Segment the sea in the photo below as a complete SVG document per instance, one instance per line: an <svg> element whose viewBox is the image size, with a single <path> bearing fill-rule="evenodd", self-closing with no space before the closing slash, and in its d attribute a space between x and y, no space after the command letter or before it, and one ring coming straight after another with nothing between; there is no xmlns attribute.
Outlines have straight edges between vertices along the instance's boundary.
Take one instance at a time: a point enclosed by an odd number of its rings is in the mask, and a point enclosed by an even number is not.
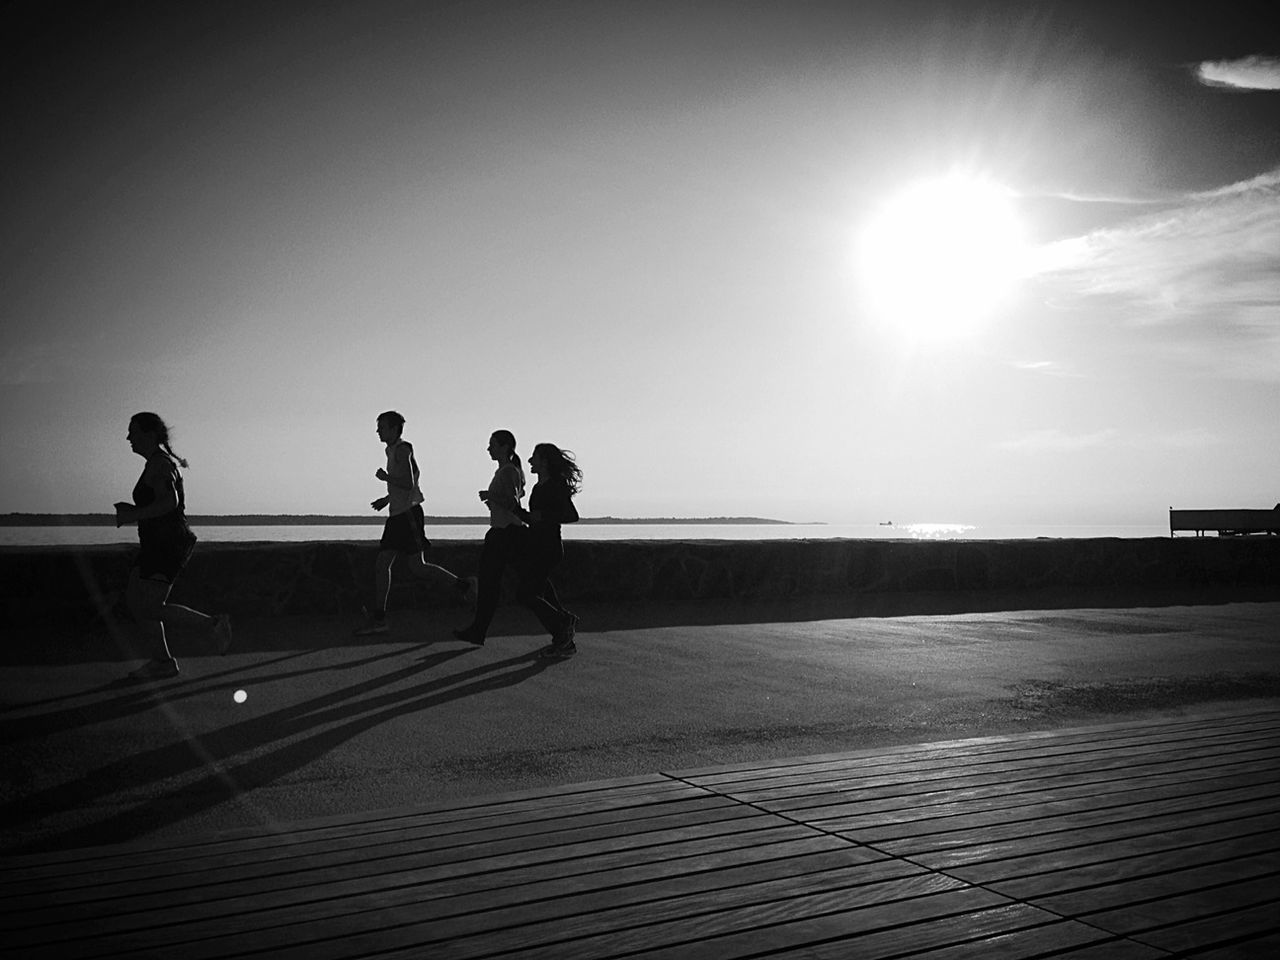
<svg viewBox="0 0 1280 960"><path fill-rule="evenodd" d="M1169 537L1169 527L1162 524L1110 525L1019 524L1010 525L927 522L897 524L841 524L657 523L580 523L563 527L565 540L814 540L818 539L989 540L1055 538L1065 539ZM368 523L324 525L192 525L202 542L245 542L378 541L382 526ZM137 533L133 527L93 526L0 526L0 546L85 546L136 543ZM427 525L427 536L434 540L481 540L488 528L483 524Z"/></svg>

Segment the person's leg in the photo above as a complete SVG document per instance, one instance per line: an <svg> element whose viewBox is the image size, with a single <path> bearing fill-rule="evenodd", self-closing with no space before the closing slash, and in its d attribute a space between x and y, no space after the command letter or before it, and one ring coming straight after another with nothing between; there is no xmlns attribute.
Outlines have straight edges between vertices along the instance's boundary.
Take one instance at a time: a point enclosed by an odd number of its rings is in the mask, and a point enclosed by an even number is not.
<svg viewBox="0 0 1280 960"><path fill-rule="evenodd" d="M486 534L480 558L478 590L475 615L471 624L459 631L455 631L455 636L478 645L483 643L500 599L502 576L508 558L509 548L509 536L504 528L491 528Z"/></svg>
<svg viewBox="0 0 1280 960"><path fill-rule="evenodd" d="M160 612L160 618L164 623L173 624L180 624L203 627L207 629L212 629L217 618L213 616L183 605L171 603L165 601Z"/></svg>
<svg viewBox="0 0 1280 960"><path fill-rule="evenodd" d="M178 675L178 666L168 646L162 617L163 607L173 584L157 576L144 577L136 565L131 571L126 591L126 604L135 620L144 651L149 654L151 660L130 676L147 679Z"/></svg>
<svg viewBox="0 0 1280 960"><path fill-rule="evenodd" d="M131 572L131 584L136 577L137 585L133 587L135 614L141 624L154 621L156 625L142 627L151 647L164 654L153 659L153 663L173 663L173 673L177 673L176 662L169 654L165 629L166 624L180 624L204 627L212 633L220 653L226 654L232 642L231 620L227 614L210 615L187 606L168 602L168 597L177 578L188 563L197 542L195 535L184 526L161 536L152 535L140 550L138 561Z"/></svg>
<svg viewBox="0 0 1280 960"><path fill-rule="evenodd" d="M177 623L205 628L211 632L217 645L218 652L225 655L228 651L232 641L231 620L228 614L211 615L183 605L171 603L166 601L161 608L160 617L162 624L172 624Z"/></svg>
<svg viewBox="0 0 1280 960"><path fill-rule="evenodd" d="M380 550L375 561L375 594L372 612L375 618L385 618L388 605L392 574L392 570L396 562L397 552L393 550Z"/></svg>
<svg viewBox="0 0 1280 960"><path fill-rule="evenodd" d="M422 553L406 555L407 567L413 575L424 580L435 580L462 589L459 585L464 581L447 569L434 563L427 561Z"/></svg>
<svg viewBox="0 0 1280 960"><path fill-rule="evenodd" d="M558 596L555 586L550 579L547 579L541 590L541 597L559 614L567 617L571 615L570 611L564 607Z"/></svg>
<svg viewBox="0 0 1280 960"><path fill-rule="evenodd" d="M517 597L520 603L530 609L553 640L560 640L568 619L549 602L546 596L548 589L552 590L550 582L540 570L530 570L523 573L517 591Z"/></svg>
<svg viewBox="0 0 1280 960"><path fill-rule="evenodd" d="M579 621L578 616L564 606L550 577L552 573L564 559L564 551L562 542L556 541L542 546L540 558L543 573L542 582L538 588L538 596L555 614L560 628L552 633L556 644L572 646Z"/></svg>
<svg viewBox="0 0 1280 960"><path fill-rule="evenodd" d="M526 537L521 543L521 549L517 551L516 563L520 576L517 591L517 600L531 610L554 641L561 642L568 618L549 600L556 595L548 576L560 560L559 552L537 543Z"/></svg>
<svg viewBox="0 0 1280 960"><path fill-rule="evenodd" d="M402 528L402 533L404 540L401 550L406 564L411 573L420 579L441 581L453 587L465 598L470 591L470 583L443 567L427 561L426 556L430 548L430 542L426 535L425 524L425 516L421 505L415 505L408 513Z"/></svg>
<svg viewBox="0 0 1280 960"><path fill-rule="evenodd" d="M366 609L372 621L356 631L357 635L370 635L388 632L386 616L391 580L391 573L397 557L397 551L390 549L381 549L375 559L375 575L374 598L372 606Z"/></svg>

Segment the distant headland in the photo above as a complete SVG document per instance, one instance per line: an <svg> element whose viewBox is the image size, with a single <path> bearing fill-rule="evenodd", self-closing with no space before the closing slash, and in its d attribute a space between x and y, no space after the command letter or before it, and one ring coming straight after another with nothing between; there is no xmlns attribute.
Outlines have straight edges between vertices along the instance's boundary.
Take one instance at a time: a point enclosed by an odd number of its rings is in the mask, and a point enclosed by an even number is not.
<svg viewBox="0 0 1280 960"><path fill-rule="evenodd" d="M357 516L323 515L278 515L256 514L230 515L189 515L187 520L194 525L228 526L379 525L385 521L385 515L372 513ZM647 525L794 525L791 521L754 517L712 517L690 518L678 517L628 518L604 517L582 517L580 524ZM21 527L73 526L115 526L115 517L109 514L54 514L10 513L0 515L0 526ZM488 524L490 518L483 516L427 516L427 523L431 525L473 525Z"/></svg>

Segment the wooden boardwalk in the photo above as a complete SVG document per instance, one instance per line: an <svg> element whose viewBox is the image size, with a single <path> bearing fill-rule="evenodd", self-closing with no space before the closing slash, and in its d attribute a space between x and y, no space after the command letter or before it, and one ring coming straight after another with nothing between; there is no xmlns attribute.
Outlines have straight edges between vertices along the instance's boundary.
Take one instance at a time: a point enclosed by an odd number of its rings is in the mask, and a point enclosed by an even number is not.
<svg viewBox="0 0 1280 960"><path fill-rule="evenodd" d="M254 955L322 960L351 957L474 958L740 957L831 958L1213 958L1280 956L1280 710L1255 709L1230 714L951 742L670 773L220 835L179 844L106 847L3 861L0 942L12 957L164 956L187 960Z"/></svg>

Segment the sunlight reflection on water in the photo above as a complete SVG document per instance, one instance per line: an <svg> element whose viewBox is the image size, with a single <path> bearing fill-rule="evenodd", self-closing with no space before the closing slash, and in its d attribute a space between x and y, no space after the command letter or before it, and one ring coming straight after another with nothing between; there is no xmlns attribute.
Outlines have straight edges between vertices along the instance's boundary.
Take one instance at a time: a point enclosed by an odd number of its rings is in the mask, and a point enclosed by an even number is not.
<svg viewBox="0 0 1280 960"><path fill-rule="evenodd" d="M950 539L961 538L977 528L971 525L950 523L910 523L894 529L905 530L912 539Z"/></svg>

